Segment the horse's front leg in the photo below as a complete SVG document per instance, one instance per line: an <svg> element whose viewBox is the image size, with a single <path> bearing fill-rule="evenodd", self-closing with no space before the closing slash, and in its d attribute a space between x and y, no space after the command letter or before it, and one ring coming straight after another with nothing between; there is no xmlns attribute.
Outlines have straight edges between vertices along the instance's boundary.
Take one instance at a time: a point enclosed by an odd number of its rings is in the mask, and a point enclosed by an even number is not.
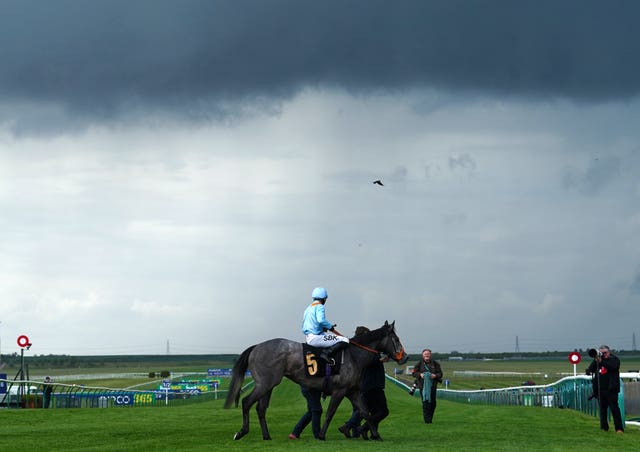
<svg viewBox="0 0 640 452"><path fill-rule="evenodd" d="M266 412L270 402L270 398L273 390L269 390L257 403L256 410L261 427L264 440L271 440L267 425L266 418Z"/></svg>
<svg viewBox="0 0 640 452"><path fill-rule="evenodd" d="M344 391L338 391L334 390L332 393L329 404L326 414L324 424L319 435L318 439L325 440L326 438L326 432L328 431L329 425L339 405L344 397L345 393Z"/></svg>

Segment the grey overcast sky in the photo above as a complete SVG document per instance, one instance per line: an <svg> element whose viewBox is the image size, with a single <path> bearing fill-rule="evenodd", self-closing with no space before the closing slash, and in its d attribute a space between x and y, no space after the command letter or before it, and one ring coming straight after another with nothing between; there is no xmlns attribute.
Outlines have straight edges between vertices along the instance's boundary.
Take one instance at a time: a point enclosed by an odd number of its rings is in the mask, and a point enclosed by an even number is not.
<svg viewBox="0 0 640 452"><path fill-rule="evenodd" d="M18 353L17 335L29 335L32 354L157 354L172 353L237 353L257 342L278 336L302 341L301 317L315 285L328 288L327 316L348 336L359 325L377 327L393 319L409 353L428 346L439 352L502 352L519 351L574 350L606 343L616 349L631 349L640 330L640 62L639 1L349 1L259 0L205 1L0 0L0 352Z"/></svg>

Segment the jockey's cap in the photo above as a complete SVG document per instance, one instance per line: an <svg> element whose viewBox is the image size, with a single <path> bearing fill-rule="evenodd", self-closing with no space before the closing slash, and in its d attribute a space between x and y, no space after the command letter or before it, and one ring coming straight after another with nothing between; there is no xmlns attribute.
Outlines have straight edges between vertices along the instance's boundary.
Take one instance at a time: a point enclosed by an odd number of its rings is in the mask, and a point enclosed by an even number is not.
<svg viewBox="0 0 640 452"><path fill-rule="evenodd" d="M326 299L328 296L326 289L325 289L321 287L317 287L313 289L312 294L312 298L315 299Z"/></svg>

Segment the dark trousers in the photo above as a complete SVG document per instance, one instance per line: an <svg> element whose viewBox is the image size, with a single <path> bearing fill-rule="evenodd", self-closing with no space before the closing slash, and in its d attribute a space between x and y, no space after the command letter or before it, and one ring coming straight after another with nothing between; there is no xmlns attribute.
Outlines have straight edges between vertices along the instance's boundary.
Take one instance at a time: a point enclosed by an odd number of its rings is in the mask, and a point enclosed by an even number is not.
<svg viewBox="0 0 640 452"><path fill-rule="evenodd" d="M43 408L49 408L51 400L52 388L48 387L43 392Z"/></svg>
<svg viewBox="0 0 640 452"><path fill-rule="evenodd" d="M389 415L387 400L383 389L373 389L363 394L364 400L369 411L370 416L369 423L377 428L380 422Z"/></svg>
<svg viewBox="0 0 640 452"><path fill-rule="evenodd" d="M618 394L607 391L601 391L599 402L600 412L600 428L605 431L609 431L608 416L608 411L610 409L616 431L620 430L624 430L620 409L618 403Z"/></svg>
<svg viewBox="0 0 640 452"><path fill-rule="evenodd" d="M352 414L349 420L346 421L345 425L348 429L353 437L357 437L360 436L358 429L360 425L363 418L358 410L354 408L352 411Z"/></svg>
<svg viewBox="0 0 640 452"><path fill-rule="evenodd" d="M301 391L307 402L307 411L300 419L294 428L292 433L298 438L306 426L311 422L313 437L318 439L321 429L321 416L322 412L321 395L321 391L313 389L309 389L301 385Z"/></svg>
<svg viewBox="0 0 640 452"><path fill-rule="evenodd" d="M431 401L427 401L423 400L422 404L423 418L425 423L432 423L435 410L436 410L436 398L435 391L432 391L431 397Z"/></svg>

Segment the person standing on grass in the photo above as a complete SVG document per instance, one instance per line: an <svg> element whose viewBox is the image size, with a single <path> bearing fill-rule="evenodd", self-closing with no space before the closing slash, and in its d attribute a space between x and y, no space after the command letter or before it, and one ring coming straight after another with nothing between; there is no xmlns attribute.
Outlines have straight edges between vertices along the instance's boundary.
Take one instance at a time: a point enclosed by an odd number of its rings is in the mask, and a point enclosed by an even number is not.
<svg viewBox="0 0 640 452"><path fill-rule="evenodd" d="M354 438L361 437L367 441L369 438L368 434L371 430L371 425L375 426L375 431L378 431L379 423L389 415L389 411L386 396L384 391L386 378L384 364L389 358L378 355L378 359L362 371L360 389L362 397L369 415L369 421L362 426L360 424L363 418L354 406L351 418L343 425L337 429L348 438ZM355 333L356 337L363 334L370 332L369 328L362 326L357 326ZM379 434L370 436L372 440L383 441Z"/></svg>
<svg viewBox="0 0 640 452"><path fill-rule="evenodd" d="M432 424L434 414L436 407L437 384L442 382L443 373L439 363L431 358L432 351L426 347L422 352L422 358L414 367L412 374L417 381L418 387L420 391L422 401L423 419L426 424Z"/></svg>
<svg viewBox="0 0 640 452"><path fill-rule="evenodd" d="M620 365L620 361L618 357L612 354L610 348L606 345L601 345L592 362L588 367L586 371L587 375L593 375L594 381L594 396L598 399L600 411L600 428L605 431L609 431L608 414L609 409L612 415L616 432L619 433L624 433L624 427L618 402L618 395L620 391L620 377L619 373Z"/></svg>
<svg viewBox="0 0 640 452"><path fill-rule="evenodd" d="M50 405L52 392L53 390L53 384L52 386L53 380L48 376L46 376L43 383L43 408L47 409Z"/></svg>
<svg viewBox="0 0 640 452"><path fill-rule="evenodd" d="M388 357L384 357L378 356L378 359L370 366L365 369L362 376L361 388L362 396L369 413L369 421L359 428L358 432L363 439L367 439L368 432L371 431L370 425L374 426L377 432L380 422L389 415L389 411L384 390L386 377L385 372L384 363L388 361ZM378 431L377 435L371 435L372 440L383 441Z"/></svg>
<svg viewBox="0 0 640 452"><path fill-rule="evenodd" d="M352 414L349 420L345 421L347 422L338 428L339 431L344 434L346 438L356 438L360 437L360 425L363 419L363 417L352 402ZM355 335L356 339L359 336L369 332L369 328L362 326L358 326L355 330ZM365 377L366 369L361 377L361 388L360 390L362 394L362 381Z"/></svg>
<svg viewBox="0 0 640 452"><path fill-rule="evenodd" d="M302 432L310 422L312 427L312 432L315 439L320 439L321 423L321 415L323 411L321 401L321 391L316 389L309 388L301 384L301 394L305 397L307 404L307 412L303 414L298 422L289 436L291 440L299 439Z"/></svg>

